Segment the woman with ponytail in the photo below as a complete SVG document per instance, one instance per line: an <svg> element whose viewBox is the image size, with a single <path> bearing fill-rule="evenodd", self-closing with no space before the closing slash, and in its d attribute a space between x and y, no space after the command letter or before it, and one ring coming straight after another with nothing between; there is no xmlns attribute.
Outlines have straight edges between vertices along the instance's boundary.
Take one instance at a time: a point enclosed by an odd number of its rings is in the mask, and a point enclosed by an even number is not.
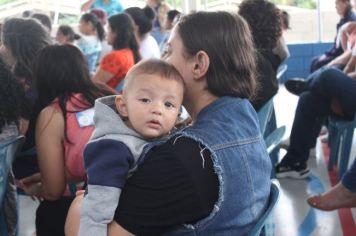
<svg viewBox="0 0 356 236"><path fill-rule="evenodd" d="M103 26L99 19L95 15L91 13L87 13L82 16L80 20L79 29L82 37L78 41L78 46L82 51L87 61L88 65L89 71L93 73L96 69L96 65L98 64L100 54L102 49L101 42L105 37L105 31Z"/></svg>

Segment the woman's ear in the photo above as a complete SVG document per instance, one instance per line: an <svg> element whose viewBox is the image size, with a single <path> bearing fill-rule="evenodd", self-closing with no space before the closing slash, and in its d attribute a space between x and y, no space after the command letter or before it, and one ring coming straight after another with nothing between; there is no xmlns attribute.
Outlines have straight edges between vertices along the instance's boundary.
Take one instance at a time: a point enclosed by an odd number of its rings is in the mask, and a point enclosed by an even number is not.
<svg viewBox="0 0 356 236"><path fill-rule="evenodd" d="M210 63L210 59L208 55L205 51L199 51L195 56L195 64L193 70L194 78L198 79L203 78L204 78L208 70Z"/></svg>
<svg viewBox="0 0 356 236"><path fill-rule="evenodd" d="M115 104L117 109L119 113L122 117L128 117L127 106L127 104L124 96L122 95L117 95L115 99Z"/></svg>

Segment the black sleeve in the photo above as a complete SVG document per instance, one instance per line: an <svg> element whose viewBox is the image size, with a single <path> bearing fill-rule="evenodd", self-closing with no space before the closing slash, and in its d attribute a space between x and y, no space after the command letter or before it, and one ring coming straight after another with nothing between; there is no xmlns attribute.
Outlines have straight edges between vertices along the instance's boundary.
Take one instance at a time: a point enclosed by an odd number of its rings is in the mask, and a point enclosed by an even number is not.
<svg viewBox="0 0 356 236"><path fill-rule="evenodd" d="M159 235L176 226L186 223L193 223L209 215L218 197L219 182L213 168L213 164L209 152L205 150L201 156L200 152L204 147L196 141L185 137L181 137L176 140L172 139L160 146L156 147L149 152L144 162L139 167L135 173L128 179L121 195L118 208L115 214L115 221L130 232L139 235Z"/></svg>

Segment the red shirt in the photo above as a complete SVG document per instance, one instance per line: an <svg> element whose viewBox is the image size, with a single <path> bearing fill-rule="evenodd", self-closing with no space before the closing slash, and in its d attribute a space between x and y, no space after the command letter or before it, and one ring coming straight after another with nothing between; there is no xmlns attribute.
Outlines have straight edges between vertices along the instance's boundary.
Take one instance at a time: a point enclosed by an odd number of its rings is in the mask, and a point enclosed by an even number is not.
<svg viewBox="0 0 356 236"><path fill-rule="evenodd" d="M103 70L113 74L115 75L107 82L107 85L115 89L121 80L123 80L126 75L128 71L135 63L133 51L131 49L125 48L126 49L115 50L107 54L102 60L100 64L100 68Z"/></svg>

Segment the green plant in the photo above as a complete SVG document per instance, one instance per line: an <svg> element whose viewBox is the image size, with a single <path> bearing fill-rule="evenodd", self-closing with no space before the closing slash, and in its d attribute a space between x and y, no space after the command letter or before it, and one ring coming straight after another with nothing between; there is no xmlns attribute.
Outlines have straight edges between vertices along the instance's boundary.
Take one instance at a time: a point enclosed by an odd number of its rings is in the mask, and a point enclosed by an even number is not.
<svg viewBox="0 0 356 236"><path fill-rule="evenodd" d="M0 5L3 5L11 2L15 2L17 0L0 0Z"/></svg>
<svg viewBox="0 0 356 236"><path fill-rule="evenodd" d="M294 6L302 8L312 9L316 9L317 5L315 0L272 0L270 1L276 4L280 4Z"/></svg>

